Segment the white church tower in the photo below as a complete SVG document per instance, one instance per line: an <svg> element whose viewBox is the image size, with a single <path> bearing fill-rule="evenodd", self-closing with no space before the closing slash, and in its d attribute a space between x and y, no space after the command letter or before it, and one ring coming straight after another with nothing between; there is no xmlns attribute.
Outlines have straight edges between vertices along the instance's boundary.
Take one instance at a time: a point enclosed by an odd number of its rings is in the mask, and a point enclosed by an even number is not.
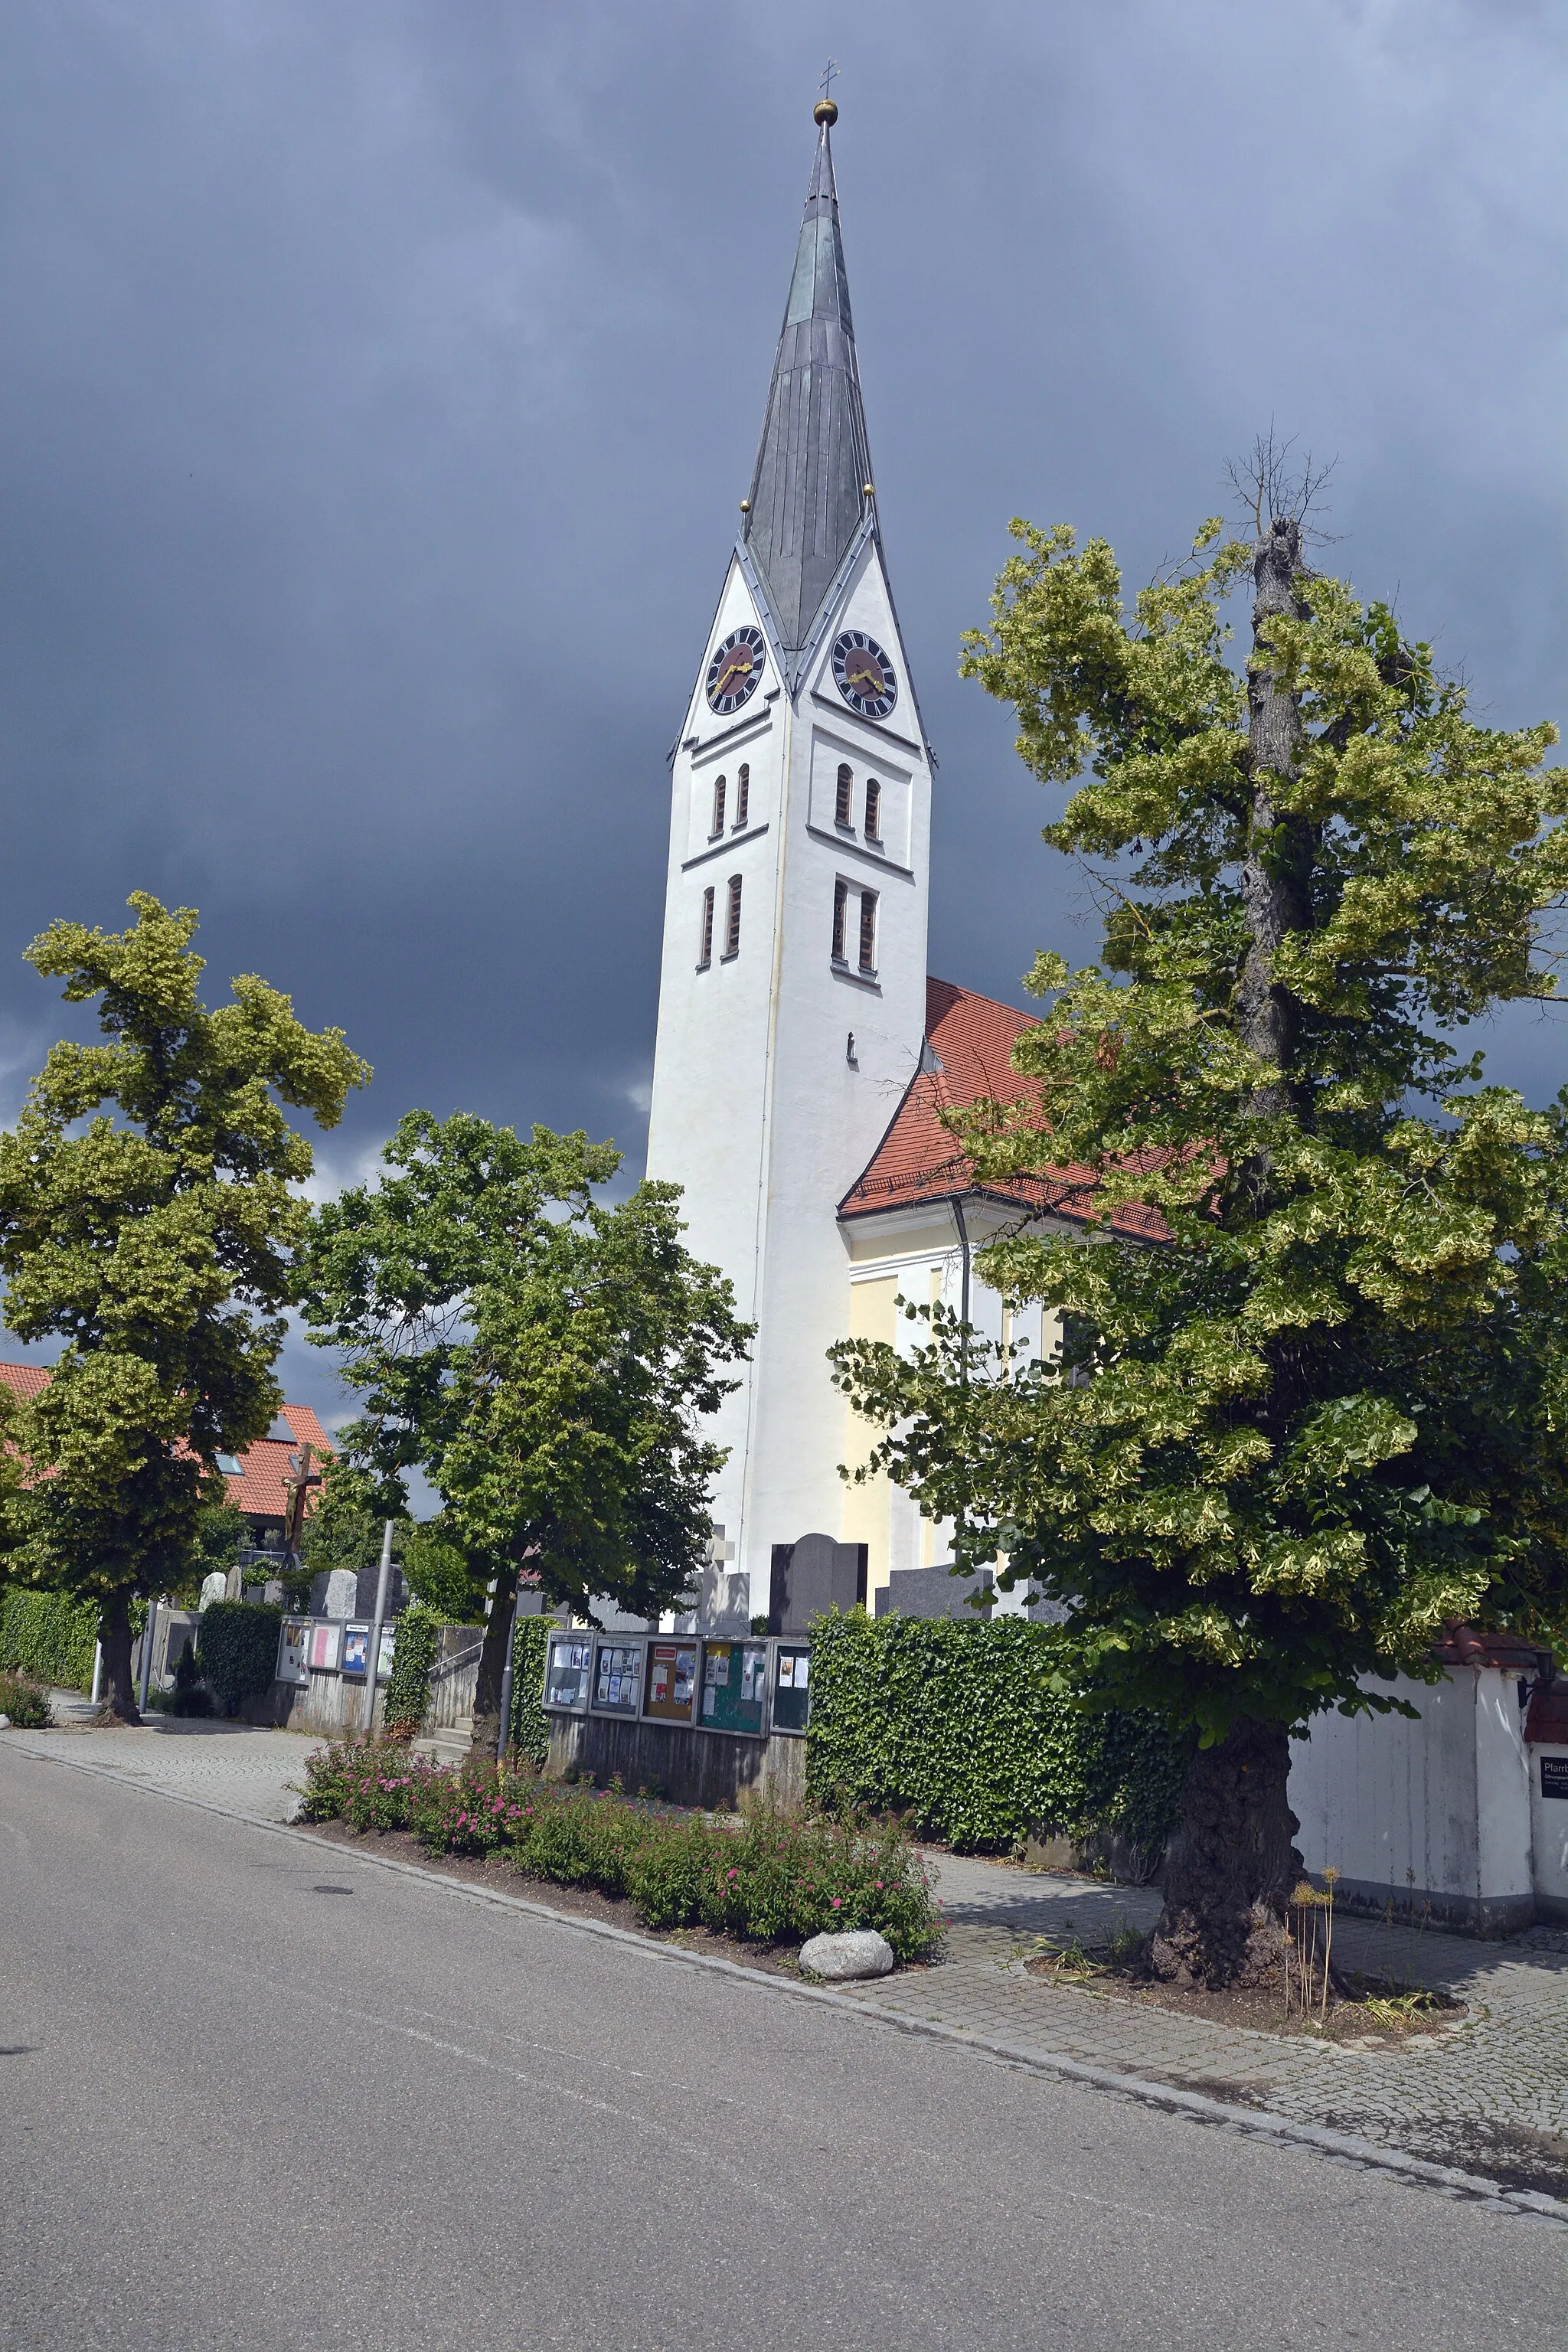
<svg viewBox="0 0 1568 2352"><path fill-rule="evenodd" d="M731 1276L740 1314L759 1327L751 1360L715 1431L731 1451L712 1504L723 1570L750 1577L731 1604L766 1612L772 1548L814 1531L838 1538L845 1521L844 1402L831 1387L825 1350L846 1333L849 1249L836 1210L871 1159L921 1063L925 1029L931 753L926 744L884 566L858 368L829 137L837 107L826 99L815 109L819 135L750 495L672 761L671 830L647 1173L683 1186L689 1249Z"/></svg>

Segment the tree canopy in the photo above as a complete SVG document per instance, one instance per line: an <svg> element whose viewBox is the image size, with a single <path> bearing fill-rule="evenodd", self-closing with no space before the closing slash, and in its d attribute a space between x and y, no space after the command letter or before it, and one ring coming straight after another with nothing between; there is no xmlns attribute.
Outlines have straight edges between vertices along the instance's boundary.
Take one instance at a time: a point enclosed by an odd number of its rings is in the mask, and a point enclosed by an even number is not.
<svg viewBox="0 0 1568 2352"><path fill-rule="evenodd" d="M205 961L189 947L198 917L134 893L134 924L117 935L59 920L25 951L40 974L62 981L67 1003L97 1004L102 1044L58 1043L32 1085L15 1130L0 1136L0 1271L5 1281L5 1321L21 1339L61 1344L50 1383L17 1412L12 1435L28 1471L11 1506L13 1577L95 1596L105 1605L105 1646L112 1702L131 1713L128 1600L180 1580L196 1547L203 1505L225 1499L215 1457L263 1436L282 1400L272 1372L310 1208L297 1189L313 1168L311 1147L285 1114L301 1109L330 1129L370 1071L333 1029L313 1034L296 1018L289 999L254 975L234 980L230 1002L209 1012L196 993Z"/></svg>
<svg viewBox="0 0 1568 2352"><path fill-rule="evenodd" d="M1568 1119L1491 1085L1455 1036L1500 1002L1553 994L1542 927L1568 883L1568 775L1543 764L1554 729L1487 730L1389 612L1305 564L1299 510L1264 464L1256 540L1241 544L1206 524L1187 563L1141 593L1129 614L1110 547L1019 522L988 628L967 638L964 669L1019 712L1018 751L1044 785L1078 787L1045 839L1081 862L1104 912L1101 961L1077 971L1045 951L1026 983L1050 1008L1018 1041L1011 1096L953 1119L982 1184L1072 1166L1093 1178L1096 1205L1089 1239L1024 1215L979 1261L1004 1297L1055 1309L1064 1342L1046 1362L998 1361L942 1318L911 1352L860 1342L836 1350L839 1383L887 1433L875 1457L956 1528L960 1561L1005 1560L1004 1584L1027 1578L1065 1605L1102 1704L1152 1707L1277 1789L1276 1834L1258 1835L1249 1900L1289 1869L1284 1737L1322 1709L1387 1706L1373 1677L1435 1675L1434 1645L1451 1619L1488 1619L1552 1639L1568 1605L1563 1325L1568 1298ZM1254 645L1243 676L1226 659L1226 599L1253 574ZM1115 1234L1110 1220L1130 1202L1157 1210L1167 1238L1155 1247Z"/></svg>

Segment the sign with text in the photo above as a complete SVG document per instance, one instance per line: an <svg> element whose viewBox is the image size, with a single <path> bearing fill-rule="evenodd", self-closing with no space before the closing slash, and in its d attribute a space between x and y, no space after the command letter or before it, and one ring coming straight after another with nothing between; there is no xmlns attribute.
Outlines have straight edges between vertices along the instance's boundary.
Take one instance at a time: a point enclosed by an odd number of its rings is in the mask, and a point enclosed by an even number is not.
<svg viewBox="0 0 1568 2352"><path fill-rule="evenodd" d="M703 1643L703 1670L700 1721L703 1728L757 1736L763 1735L767 1681L767 1647L766 1643L710 1641Z"/></svg>
<svg viewBox="0 0 1568 2352"><path fill-rule="evenodd" d="M1541 1777L1541 1794L1543 1799L1568 1799L1568 1756L1543 1756L1540 1759Z"/></svg>
<svg viewBox="0 0 1568 2352"><path fill-rule="evenodd" d="M552 1636L549 1642L543 1705L549 1709L582 1712L586 1706L590 1684L592 1655L591 1639L581 1635Z"/></svg>
<svg viewBox="0 0 1568 2352"><path fill-rule="evenodd" d="M594 1711L636 1717L640 1710L643 1652L641 1643L607 1641L597 1645L593 1703Z"/></svg>
<svg viewBox="0 0 1568 2352"><path fill-rule="evenodd" d="M666 1721L689 1725L692 1722L697 1685L698 1647L696 1641L650 1640L647 1645L647 1685L644 1706L647 1717Z"/></svg>
<svg viewBox="0 0 1568 2352"><path fill-rule="evenodd" d="M807 1647L782 1643L777 1645L772 1720L773 1729L790 1733L803 1733L808 1728L810 1706L810 1658Z"/></svg>
<svg viewBox="0 0 1568 2352"><path fill-rule="evenodd" d="M367 1669L371 1628L367 1623L348 1623L343 1628L342 1653L342 1671L347 1675L363 1676Z"/></svg>

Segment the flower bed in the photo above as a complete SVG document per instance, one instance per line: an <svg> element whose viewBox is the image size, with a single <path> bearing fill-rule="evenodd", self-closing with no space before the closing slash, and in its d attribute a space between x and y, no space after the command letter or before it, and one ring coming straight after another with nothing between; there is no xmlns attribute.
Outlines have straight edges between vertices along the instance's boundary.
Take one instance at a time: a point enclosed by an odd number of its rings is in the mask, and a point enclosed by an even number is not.
<svg viewBox="0 0 1568 2352"><path fill-rule="evenodd" d="M805 1939L825 1930L877 1928L900 1960L919 1957L935 1945L942 1922L919 1858L902 1832L755 1811L733 1831L700 1815L680 1814L584 1787L567 1787L516 1773L454 1771L411 1756L397 1744L364 1742L330 1746L307 1759L301 1812L307 1821L342 1820L360 1832L407 1830L427 1852L502 1858L526 1877L626 1898L647 1927L661 1930L693 1926L766 1943Z"/></svg>

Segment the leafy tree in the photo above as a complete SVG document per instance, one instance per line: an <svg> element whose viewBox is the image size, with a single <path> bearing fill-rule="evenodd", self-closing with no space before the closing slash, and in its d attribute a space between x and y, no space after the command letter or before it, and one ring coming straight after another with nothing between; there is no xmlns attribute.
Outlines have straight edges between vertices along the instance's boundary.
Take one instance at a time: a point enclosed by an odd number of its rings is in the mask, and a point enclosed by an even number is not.
<svg viewBox="0 0 1568 2352"><path fill-rule="evenodd" d="M0 1136L0 1271L6 1280L5 1321L21 1339L63 1343L51 1382L16 1414L13 1433L28 1475L10 1509L13 1579L95 1597L100 1605L108 1704L133 1721L130 1607L133 1597L169 1588L185 1574L205 1507L225 1497L215 1457L263 1436L282 1400L272 1372L309 1210L296 1188L313 1168L310 1143L289 1124L284 1108L302 1108L329 1129L369 1072L334 1029L312 1034L295 1018L289 1000L253 975L234 980L230 1002L209 1013L196 994L204 961L188 947L198 918L135 893L135 923L120 935L57 921L25 951L37 971L63 981L67 1003L97 1004L104 1043L53 1046L13 1132Z"/></svg>
<svg viewBox="0 0 1568 2352"><path fill-rule="evenodd" d="M1047 1364L1005 1364L941 1318L910 1358L862 1342L837 1349L839 1384L889 1433L877 1454L934 1515L955 1517L960 1562L1005 1556L1004 1585L1028 1577L1065 1604L1099 1705L1152 1708L1197 1742L1167 1870L1155 1964L1178 1979L1243 1979L1277 1965L1279 1911L1300 1866L1287 1801L1288 1738L1321 1712L1387 1708L1373 1677L1437 1678L1433 1647L1451 1620L1487 1620L1551 1638L1568 1600L1568 1493L1564 1480L1568 1120L1481 1079L1453 1034L1501 1002L1552 994L1538 943L1568 879L1568 776L1542 765L1554 730L1488 730L1391 614L1303 562L1303 490L1261 449L1253 543L1200 533L1191 563L1142 592L1129 617L1110 546L1026 525L963 667L1020 714L1019 752L1045 785L1079 785L1045 839L1087 863L1106 908L1102 963L1077 971L1042 953L1028 983L1052 1008L1018 1043L1015 1097L953 1121L983 1182L1080 1169L1097 1186L1092 1246L1023 1217L980 1261L1004 1297L1056 1309L1066 1340ZM1223 603L1249 571L1254 582L1252 654L1240 678L1226 662ZM1163 1242L1129 1238L1127 1210L1158 1213Z"/></svg>
<svg viewBox="0 0 1568 2352"><path fill-rule="evenodd" d="M588 1615L600 1597L638 1614L655 1616L685 1593L712 1537L706 1496L724 1454L700 1435L700 1423L733 1385L721 1369L742 1356L749 1332L735 1320L728 1281L680 1246L676 1188L646 1182L618 1205L595 1196L620 1163L614 1148L535 1126L529 1139L466 1113L442 1122L415 1111L385 1148L381 1183L351 1191L317 1213L305 1287L311 1338L346 1352L345 1378L364 1395L365 1417L343 1434L344 1452L384 1493L400 1492L404 1472L417 1464L443 1498L440 1543L460 1562L487 1627L475 1709L474 1752L500 1750L500 1685L518 1570L535 1570L550 1600Z"/></svg>
<svg viewBox="0 0 1568 2352"><path fill-rule="evenodd" d="M183 1587L171 1588L177 1592L184 1591L196 1598L206 1575L219 1570L226 1576L237 1564L248 1532L246 1517L227 1499L204 1506L197 1518L194 1553Z"/></svg>
<svg viewBox="0 0 1568 2352"><path fill-rule="evenodd" d="M445 1511L426 1521L410 1524L405 1558L405 1573L413 1594L434 1616L454 1624L476 1623L487 1615L490 1570L484 1559L473 1559L458 1540Z"/></svg>

